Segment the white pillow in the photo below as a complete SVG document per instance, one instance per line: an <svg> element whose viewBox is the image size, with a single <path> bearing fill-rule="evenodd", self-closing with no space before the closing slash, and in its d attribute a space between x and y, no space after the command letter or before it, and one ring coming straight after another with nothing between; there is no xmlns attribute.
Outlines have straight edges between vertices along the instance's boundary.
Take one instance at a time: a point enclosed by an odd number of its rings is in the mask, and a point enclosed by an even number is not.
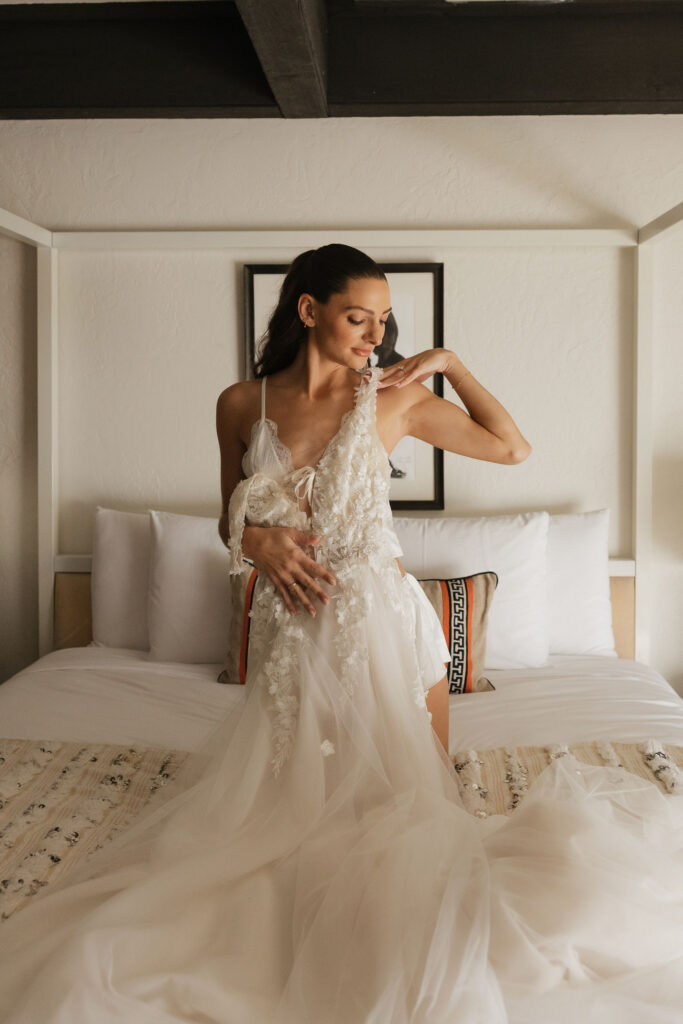
<svg viewBox="0 0 683 1024"><path fill-rule="evenodd" d="M146 513L129 513L96 506L94 522L91 576L92 641L106 646L142 650L149 650L147 619L147 598L150 545L149 518Z"/></svg>
<svg viewBox="0 0 683 1024"><path fill-rule="evenodd" d="M580 513L552 514L550 518L547 553L548 563L548 615L549 649L551 654L589 654L617 656L612 625L608 556L609 508Z"/></svg>
<svg viewBox="0 0 683 1024"><path fill-rule="evenodd" d="M540 667L548 664L549 644L546 608L546 559L549 512L543 511L501 516L424 518L393 517L393 526L405 555L401 564L417 578L446 578L494 570L499 580L489 613L485 660L485 669Z"/></svg>
<svg viewBox="0 0 683 1024"><path fill-rule="evenodd" d="M148 602L148 616L151 660L190 663L223 663L227 654L231 605L229 554L218 533L218 519L150 511L151 533L151 548Z"/></svg>

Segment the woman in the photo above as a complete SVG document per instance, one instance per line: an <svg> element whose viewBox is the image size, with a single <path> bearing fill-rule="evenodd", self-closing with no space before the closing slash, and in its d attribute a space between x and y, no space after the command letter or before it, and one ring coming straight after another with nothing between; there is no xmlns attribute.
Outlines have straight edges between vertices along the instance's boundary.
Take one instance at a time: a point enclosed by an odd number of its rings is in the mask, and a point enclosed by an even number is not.
<svg viewBox="0 0 683 1024"><path fill-rule="evenodd" d="M508 415L448 350L426 350L389 368L362 373L368 354L379 342L391 299L381 270L363 254L345 246L327 246L296 258L285 280L255 381L234 385L219 396L217 414L224 506L220 527L237 580L247 554L260 569L253 599L248 676L242 710L228 716L151 813L93 857L85 870L35 900L0 928L0 998L6 1024L107 1024L114 1021L243 1024L572 1024L578 1019L624 1024L673 1024L683 1004L683 813L679 802L609 767L581 766L568 756L545 768L513 815L478 819L464 810L447 748L443 652L424 639L430 620L397 560L388 501L388 452L406 432L452 451L503 463L519 462L531 450ZM427 392L421 381L441 371L460 394L472 416Z"/></svg>
<svg viewBox="0 0 683 1024"><path fill-rule="evenodd" d="M218 528L225 543L229 543L229 501L243 474L245 453L253 466L274 472L289 489L313 479L313 471L354 401L354 392L375 348L381 347L392 305L385 275L373 260L350 246L332 244L303 253L292 262L268 328L268 339L256 368L256 380L234 383L218 396L217 429L220 447L223 512ZM501 404L479 383L452 351L435 347L396 362L377 379L376 434L387 457L402 437L409 434L434 446L474 458L506 464L522 462L532 449ZM242 551L269 579L292 615L297 607L313 616L331 601L321 583L335 583L326 560L318 561L308 551L323 538L283 526L269 527L250 525L243 530ZM436 734L448 752L448 690L444 671L427 691L427 706ZM449 660L437 616L411 576L418 615L427 620L432 641L420 658L426 671L439 650ZM459 407L434 395L422 382L440 371L467 405L469 416ZM384 507L386 531L396 550L401 550L390 526L391 509ZM309 517L311 510L305 495L298 504ZM267 402L268 417L261 423L262 408ZM282 462L290 473L282 475Z"/></svg>

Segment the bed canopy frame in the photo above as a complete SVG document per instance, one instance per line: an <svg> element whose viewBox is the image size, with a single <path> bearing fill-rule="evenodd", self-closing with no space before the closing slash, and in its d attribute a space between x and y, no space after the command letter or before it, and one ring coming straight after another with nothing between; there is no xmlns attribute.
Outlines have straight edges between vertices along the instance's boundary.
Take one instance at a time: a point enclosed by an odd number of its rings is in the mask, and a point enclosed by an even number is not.
<svg viewBox="0 0 683 1024"><path fill-rule="evenodd" d="M35 247L37 254L37 393L38 415L38 572L39 650L41 656L53 649L56 573L89 573L91 555L61 555L57 549L58 484L58 395L57 376L58 330L58 271L60 251L202 249L296 247L303 250L327 243L330 230L244 230L52 231L0 208L0 233ZM533 228L529 229L402 229L347 231L333 230L336 240L362 248L386 246L412 257L422 247L581 246L634 247L633 363L634 383L633 403L632 460L633 469L631 558L609 560L610 578L630 577L633 584L634 658L648 664L650 653L649 616L652 515L652 472L653 450L652 409L653 300L655 244L682 226L683 206L682 202L641 227L586 229Z"/></svg>

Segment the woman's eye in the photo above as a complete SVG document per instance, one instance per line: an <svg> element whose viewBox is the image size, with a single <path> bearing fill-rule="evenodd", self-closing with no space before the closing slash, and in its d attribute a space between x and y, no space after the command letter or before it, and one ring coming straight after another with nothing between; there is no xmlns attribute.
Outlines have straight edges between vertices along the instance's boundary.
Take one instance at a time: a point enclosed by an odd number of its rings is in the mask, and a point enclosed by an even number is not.
<svg viewBox="0 0 683 1024"><path fill-rule="evenodd" d="M363 319L358 321L350 317L348 318L351 323L355 325L359 325L363 323Z"/></svg>

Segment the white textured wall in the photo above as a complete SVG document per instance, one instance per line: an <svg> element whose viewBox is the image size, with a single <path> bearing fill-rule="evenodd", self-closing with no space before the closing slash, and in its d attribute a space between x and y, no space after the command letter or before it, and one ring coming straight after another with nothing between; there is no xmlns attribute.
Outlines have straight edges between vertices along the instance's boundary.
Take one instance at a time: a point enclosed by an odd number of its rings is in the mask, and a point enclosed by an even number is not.
<svg viewBox="0 0 683 1024"><path fill-rule="evenodd" d="M645 116L352 118L325 120L113 120L0 122L0 206L50 228L328 228L331 242L336 228L524 226L595 227L643 224L683 198L683 116ZM60 551L88 552L94 504L217 514L220 507L214 417L217 392L242 374L241 262L291 259L293 250L223 252L63 253L60 262ZM569 512L609 505L612 511L610 550L614 557L631 555L632 249L405 250L398 258L439 259L445 263L445 341L511 412L535 450L521 467L500 467L445 454L447 514L538 508ZM2 679L35 657L35 262L29 247L0 239L0 286L2 510ZM677 240L657 255L656 445L656 557L653 664L683 690L683 660L677 624L683 612L683 542L680 525L683 413L678 395L681 308L675 285L681 274L683 240ZM368 249L379 261L394 254Z"/></svg>
<svg viewBox="0 0 683 1024"><path fill-rule="evenodd" d="M241 375L239 264L270 257L247 250L235 252L66 253L60 260L60 552L90 551L92 512L97 503L130 509L157 507L208 515L220 512L218 447L215 438L215 400L220 390ZM514 469L445 453L446 508L453 513L501 512L530 507L564 511L607 504L613 509L612 544L615 554L630 554L631 340L628 310L633 300L630 275L619 272L631 255L607 249L581 250L422 251L420 258L445 262L445 339L479 378L510 410L534 447L533 457ZM273 260L286 262L297 250L272 250ZM458 401L448 384L447 396Z"/></svg>

